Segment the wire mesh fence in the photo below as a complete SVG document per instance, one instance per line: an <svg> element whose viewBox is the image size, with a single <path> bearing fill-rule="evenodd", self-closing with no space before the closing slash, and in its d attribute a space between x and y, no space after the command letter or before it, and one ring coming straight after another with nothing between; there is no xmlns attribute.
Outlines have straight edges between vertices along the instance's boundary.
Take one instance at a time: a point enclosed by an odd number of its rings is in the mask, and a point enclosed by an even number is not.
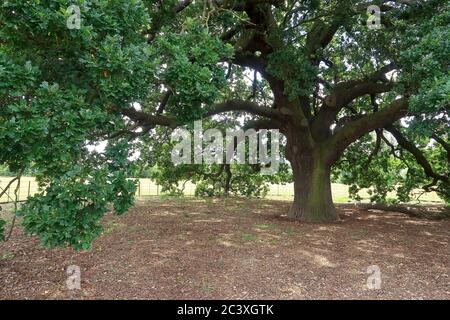
<svg viewBox="0 0 450 320"><path fill-rule="evenodd" d="M160 196L164 194L160 185L159 185L152 180L145 178L140 178L137 183L136 198L143 198L153 196ZM40 191L38 184L34 177L22 177L20 181L20 185L17 191L18 201L25 201L30 196L32 196ZM267 197L293 198L293 184L287 184L285 185L271 185ZM18 183L16 180L3 195L0 199L0 203L7 203L14 202L16 197L15 192ZM188 182L184 184L184 195L190 197L195 196L195 184ZM8 184L14 177L0 177L0 193L6 188Z"/></svg>
<svg viewBox="0 0 450 320"><path fill-rule="evenodd" d="M39 190L38 185L34 177L21 177L19 188L17 188L19 182L17 181L13 182L8 189L0 198L0 203L5 203L14 202L16 197L16 189L17 191L17 199L20 201L24 201L30 196L36 194ZM4 193L3 192L13 178L14 177L0 177L0 193Z"/></svg>
<svg viewBox="0 0 450 320"><path fill-rule="evenodd" d="M138 179L136 194L137 199L143 199L154 196L163 196L162 187L150 179L144 178ZM33 195L40 191L38 184L34 177L29 177L23 176L20 181L20 185L17 191L18 201L25 201L28 197ZM293 184L276 184L270 185L266 198L271 199L288 200L292 200L294 191ZM336 202L349 202L349 197L348 186L343 184L333 183L332 186L333 200ZM16 196L15 192L17 185L16 180L0 198L0 203L7 203L14 202ZM425 202L438 203L442 202L434 192L421 195L421 201ZM189 197L195 196L195 184L187 181L184 186L184 196ZM0 177L0 194L14 177ZM365 200L369 199L370 195L367 190L363 190L358 193ZM390 196L394 197L395 193L391 191Z"/></svg>

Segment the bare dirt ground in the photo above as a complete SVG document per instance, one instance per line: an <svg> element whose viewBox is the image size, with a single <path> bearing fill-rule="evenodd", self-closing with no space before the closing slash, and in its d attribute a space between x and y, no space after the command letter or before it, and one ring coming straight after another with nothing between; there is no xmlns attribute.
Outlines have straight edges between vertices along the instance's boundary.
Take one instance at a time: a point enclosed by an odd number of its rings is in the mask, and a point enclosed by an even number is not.
<svg viewBox="0 0 450 320"><path fill-rule="evenodd" d="M0 244L0 299L57 299L61 298L90 299L450 299L450 221L433 221L416 219L399 213L376 211L360 211L349 205L338 205L341 221L335 224L319 225L298 223L282 216L288 211L289 202L235 199L197 200L152 200L141 202L127 214L121 217L110 215L104 220L105 232L94 244L92 251L76 253L70 249L47 250L40 247L37 240L23 234L20 227L16 228L10 241ZM66 269L70 264L81 267L81 290L69 291L66 287ZM381 272L381 290L370 290L367 286L367 267L378 265Z"/></svg>

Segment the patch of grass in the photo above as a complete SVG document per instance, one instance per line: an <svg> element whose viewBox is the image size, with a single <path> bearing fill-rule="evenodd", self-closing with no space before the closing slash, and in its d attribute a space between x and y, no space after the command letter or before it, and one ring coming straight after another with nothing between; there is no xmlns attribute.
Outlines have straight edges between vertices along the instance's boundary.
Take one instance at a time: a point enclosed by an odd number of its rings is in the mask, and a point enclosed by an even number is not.
<svg viewBox="0 0 450 320"><path fill-rule="evenodd" d="M272 224L256 224L255 226L260 229L265 230L274 230L278 227Z"/></svg>
<svg viewBox="0 0 450 320"><path fill-rule="evenodd" d="M1 258L0 260L7 260L11 259L15 257L14 253L12 252L6 251L8 252L3 253L0 258Z"/></svg>
<svg viewBox="0 0 450 320"><path fill-rule="evenodd" d="M257 236L253 234L247 233L243 233L242 235L242 239L247 242L255 241L259 241L259 240L258 236Z"/></svg>
<svg viewBox="0 0 450 320"><path fill-rule="evenodd" d="M118 274L122 272L117 268L114 266L110 266L108 269L109 271L115 274Z"/></svg>
<svg viewBox="0 0 450 320"><path fill-rule="evenodd" d="M157 186L155 182L150 179L142 178L140 182L140 199L144 199L150 197L158 197L163 200L182 201L187 198L161 193L161 187L159 187L159 192L157 192ZM266 199L283 200L293 201L293 183L287 183L289 184L270 185L270 189ZM340 203L345 203L349 201L348 186L340 183L332 183L332 192L334 201ZM420 201L424 203L443 203L443 201L433 192L423 194L420 198ZM30 195L33 195L39 191L35 177L22 177L22 182L25 186L29 181L31 184L31 190ZM195 185L189 182L185 186L184 192L186 197L195 196ZM5 187L12 177L6 177L0 176L0 187ZM367 199L370 197L366 189L362 189L359 194L363 199ZM20 194L20 200L26 200L27 194L28 193L24 192ZM9 201L7 195L3 195L1 201ZM416 194L422 194L421 190L416 190L412 192ZM391 192L389 196L394 196L396 192ZM10 187L14 190L15 183ZM233 199L231 203L236 203ZM412 203L417 203L417 201L412 201Z"/></svg>
<svg viewBox="0 0 450 320"><path fill-rule="evenodd" d="M145 227L137 225L131 225L133 226L129 226L127 229L128 232L133 233L145 230Z"/></svg>
<svg viewBox="0 0 450 320"><path fill-rule="evenodd" d="M290 227L286 229L281 232L281 234L286 236L291 237L295 235L295 233L296 233L294 228L292 227Z"/></svg>
<svg viewBox="0 0 450 320"><path fill-rule="evenodd" d="M206 283L204 283L202 287L203 291L207 293L211 293L214 292L215 289L213 287Z"/></svg>
<svg viewBox="0 0 450 320"><path fill-rule="evenodd" d="M341 196L337 197L334 197L333 200L335 203L346 203L350 202L350 201L349 197Z"/></svg>
<svg viewBox="0 0 450 320"><path fill-rule="evenodd" d="M126 228L127 226L126 224L112 221L108 221L106 226L104 230L104 234L110 234L114 232L123 228Z"/></svg>

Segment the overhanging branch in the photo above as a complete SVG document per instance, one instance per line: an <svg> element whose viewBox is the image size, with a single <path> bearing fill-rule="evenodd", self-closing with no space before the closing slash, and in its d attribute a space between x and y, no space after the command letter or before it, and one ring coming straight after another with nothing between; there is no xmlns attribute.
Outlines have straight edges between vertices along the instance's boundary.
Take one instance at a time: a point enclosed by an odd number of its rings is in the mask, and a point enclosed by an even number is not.
<svg viewBox="0 0 450 320"><path fill-rule="evenodd" d="M142 125L152 125L156 126L157 125L169 127L174 128L178 126L177 120L171 117L160 115L154 115L141 111L139 111L133 108L123 109L122 114L128 117L133 121L138 123Z"/></svg>
<svg viewBox="0 0 450 320"><path fill-rule="evenodd" d="M148 40L147 38L148 43L152 42L155 38L157 34L160 30L162 26L160 20L154 20L153 23L151 30L148 30L144 33L148 34ZM172 10L173 14L176 14L182 11L188 7L193 1L191 0L182 0L175 5Z"/></svg>
<svg viewBox="0 0 450 320"><path fill-rule="evenodd" d="M401 98L394 101L387 107L379 111L350 122L328 139L326 143L329 147L334 149L337 155L344 151L346 147L364 135L376 129L386 127L399 119L407 113L409 102L409 98Z"/></svg>
<svg viewBox="0 0 450 320"><path fill-rule="evenodd" d="M388 92L393 88L393 83L390 83L386 77L386 73L395 69L395 64L388 64L371 74L361 79L356 79L338 83L333 89L330 95L326 96L319 110L313 120L311 128L316 138L321 139L327 138L328 131L323 128L329 128L334 121L335 121L338 114L344 107L348 107L350 103L361 96L370 95L372 99L378 94Z"/></svg>
<svg viewBox="0 0 450 320"><path fill-rule="evenodd" d="M432 138L444 148L447 154L447 159L450 164L450 144L443 139L439 137L436 133L433 133Z"/></svg>
<svg viewBox="0 0 450 320"><path fill-rule="evenodd" d="M208 117L222 113L236 111L241 111L256 115L274 119L282 119L281 113L277 110L269 107L261 106L255 103L250 101L238 100L230 100L223 103L220 103L216 105L209 111L205 114L205 117Z"/></svg>
<svg viewBox="0 0 450 320"><path fill-rule="evenodd" d="M414 157L417 163L423 168L424 172L428 177L439 180L443 182L448 183L450 179L446 176L436 173L427 159L424 155L419 148L418 148L403 135L400 130L391 125L384 128L393 135L399 145L404 149L411 153Z"/></svg>
<svg viewBox="0 0 450 320"><path fill-rule="evenodd" d="M271 119L280 120L282 117L278 110L263 106L260 106L254 102L239 100L230 100L225 102L217 104L202 117L206 118L223 113L237 111L241 111ZM122 109L122 114L138 124L145 127L150 128L157 126L163 126L171 128L175 128L181 125L175 118L168 116L159 114L155 115L142 111L137 110L133 108Z"/></svg>

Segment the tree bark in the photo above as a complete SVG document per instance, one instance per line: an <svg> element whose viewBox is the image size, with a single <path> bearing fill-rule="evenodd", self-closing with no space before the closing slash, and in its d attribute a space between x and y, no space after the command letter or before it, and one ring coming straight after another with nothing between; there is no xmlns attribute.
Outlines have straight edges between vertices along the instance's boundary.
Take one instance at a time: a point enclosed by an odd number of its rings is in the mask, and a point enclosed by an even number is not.
<svg viewBox="0 0 450 320"><path fill-rule="evenodd" d="M318 223L326 223L338 220L338 216L332 199L331 184L331 165L327 151L317 144L313 149L303 148L300 145L290 142L288 137L288 159L291 163L294 180L294 201L289 211L288 216L305 222Z"/></svg>

